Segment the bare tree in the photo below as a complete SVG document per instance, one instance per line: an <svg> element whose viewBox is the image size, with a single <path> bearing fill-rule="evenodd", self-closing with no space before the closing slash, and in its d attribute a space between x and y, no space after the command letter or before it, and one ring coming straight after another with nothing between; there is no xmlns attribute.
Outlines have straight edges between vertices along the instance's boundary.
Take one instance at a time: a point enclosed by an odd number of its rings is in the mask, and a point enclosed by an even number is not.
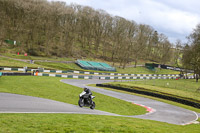
<svg viewBox="0 0 200 133"><path fill-rule="evenodd" d="M179 67L179 63L182 53L182 48L183 50L182 45L183 45L181 41L181 40L178 39L177 41L176 39L175 46L173 49L173 60L174 64L173 62L174 65Z"/></svg>
<svg viewBox="0 0 200 133"><path fill-rule="evenodd" d="M133 58L135 63L135 67L136 67L138 60L142 55L142 53L149 42L149 38L151 33L150 29L148 25L140 24L137 31L138 31L136 35L136 43L134 43L133 56Z"/></svg>
<svg viewBox="0 0 200 133"><path fill-rule="evenodd" d="M183 66L187 69L191 69L195 71L193 72L197 75L200 75L200 24L198 24L191 34L188 37L188 41L189 45L186 45L183 50L183 59L182 57Z"/></svg>

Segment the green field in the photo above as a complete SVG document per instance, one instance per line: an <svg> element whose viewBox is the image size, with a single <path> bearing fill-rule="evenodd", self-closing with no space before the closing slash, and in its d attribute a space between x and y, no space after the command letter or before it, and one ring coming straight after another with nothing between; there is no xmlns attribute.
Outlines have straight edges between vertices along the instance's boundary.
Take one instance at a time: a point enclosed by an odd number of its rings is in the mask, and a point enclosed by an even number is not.
<svg viewBox="0 0 200 133"><path fill-rule="evenodd" d="M148 120L124 117L105 116L93 115L65 114L0 114L0 133L15 133L30 132L37 133L56 132L60 133L73 132L114 132L148 133L150 132L157 133L199 133L200 128L200 124L195 124L183 126ZM0 92L14 93L19 94L40 97L77 105L78 100L78 96L82 91L83 89L60 82L63 78L53 77L17 76L2 76L0 79ZM114 83L129 86L135 86L142 87L153 90L176 94L182 96L194 98L199 101L200 94L195 92L200 84L195 82L194 80L146 80L144 81L139 81L120 83ZM93 92L96 97L94 100L96 103L96 109L113 113L124 115L137 115L146 113L146 109L128 102ZM0 66L21 67L25 66L32 67L40 67L52 69L59 69L63 70L70 69L80 69L74 64L65 64L49 62L34 62L37 64L31 64L2 57L0 57ZM125 73L148 74L152 73L163 74L177 74L177 72L159 69L155 72L142 67L135 68L117 69L119 73ZM176 105L200 112L200 110L176 103ZM175 103L165 100L160 100L162 101L174 104ZM19 58L29 58L27 57L16 57ZM153 98L159 100L161 99Z"/></svg>
<svg viewBox="0 0 200 133"><path fill-rule="evenodd" d="M3 133L66 133L70 132L75 133L83 133L87 132L92 133L98 132L115 133L199 133L200 128L200 124L194 125L189 125L183 126L179 125L175 125L159 122L149 120L145 120L133 118L116 117L110 116L87 115L69 114L0 114L0 132Z"/></svg>
<svg viewBox="0 0 200 133"><path fill-rule="evenodd" d="M57 132L61 133L68 132L134 132L138 133L142 132L147 133L151 132L158 133L174 133L178 132L185 133L198 133L200 129L200 125L189 125L183 126L175 125L159 122L149 120L145 120L133 118L120 117L108 116L88 115L68 114L0 114L0 132L5 133L10 132L14 133L29 132ZM59 81L63 78L51 77L45 77L19 76L21 77L13 76L3 76L0 80L0 92L14 93L33 96L46 98L77 105L78 98L78 94L83 90L80 88L65 84ZM93 93L96 97L95 101L97 106L96 109L102 110L114 113L126 115L133 115L142 114L146 113L145 109L143 108L121 100L110 97L96 93Z"/></svg>

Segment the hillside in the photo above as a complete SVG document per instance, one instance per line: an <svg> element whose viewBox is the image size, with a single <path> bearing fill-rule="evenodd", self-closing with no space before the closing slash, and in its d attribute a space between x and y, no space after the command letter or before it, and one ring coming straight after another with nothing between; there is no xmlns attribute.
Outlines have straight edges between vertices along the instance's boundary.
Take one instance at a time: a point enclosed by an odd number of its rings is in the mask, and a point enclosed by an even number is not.
<svg viewBox="0 0 200 133"><path fill-rule="evenodd" d="M149 25L142 24L138 24L134 22L118 16L113 16L102 10L95 10L91 7L78 5L68 5L62 2L50 2L46 0L16 0L0 0L0 51L2 53L12 52L17 53L28 53L28 55L53 57L51 56L62 57L85 58L99 59L111 62L114 64L116 63L125 68L128 63L133 62L136 66L139 60L149 60L158 62L163 64L168 63L174 64L175 60L176 60L174 55L177 51L172 50L172 44L168 41L167 36L159 33ZM15 51L8 51L4 47L10 47Z"/></svg>

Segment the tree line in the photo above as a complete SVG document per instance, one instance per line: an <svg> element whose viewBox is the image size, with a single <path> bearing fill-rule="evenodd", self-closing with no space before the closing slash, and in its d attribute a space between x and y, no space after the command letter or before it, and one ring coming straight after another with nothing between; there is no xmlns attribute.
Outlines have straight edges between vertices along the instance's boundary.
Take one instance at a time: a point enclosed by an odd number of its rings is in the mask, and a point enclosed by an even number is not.
<svg viewBox="0 0 200 133"><path fill-rule="evenodd" d="M200 24L198 24L194 30L192 32L187 38L188 38L188 43L184 46L183 51L183 55L182 60L183 66L187 69L185 70L189 69L194 71L194 74L197 74L196 79L197 77L197 82L200 74Z"/></svg>
<svg viewBox="0 0 200 133"><path fill-rule="evenodd" d="M0 0L0 41L7 39L15 40L20 43L19 47L21 52L26 52L32 55L45 56L72 57L80 58L83 57L90 57L99 58L113 62L113 65L118 62L123 68L130 62L135 62L136 66L139 59L150 60L164 64L171 61L176 62L178 57L176 54L178 49L172 49L172 45L164 34L159 33L149 25L143 24L138 24L134 21L128 20L119 16L113 16L102 10L96 10L90 7L72 4L68 5L63 2L50 2L46 0Z"/></svg>

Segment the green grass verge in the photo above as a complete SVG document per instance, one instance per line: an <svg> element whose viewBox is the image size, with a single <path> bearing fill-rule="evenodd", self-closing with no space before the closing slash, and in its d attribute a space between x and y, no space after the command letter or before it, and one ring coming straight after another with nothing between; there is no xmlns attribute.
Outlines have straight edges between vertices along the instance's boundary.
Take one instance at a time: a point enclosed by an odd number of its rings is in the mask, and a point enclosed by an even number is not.
<svg viewBox="0 0 200 133"><path fill-rule="evenodd" d="M28 56L30 55L26 56L25 56L21 54L20 55L7 53L1 53L1 55L2 55L13 58L19 59L34 60L43 60L58 61L74 61L74 59L70 58L66 58L52 57L54 56L50 57L46 57L34 56Z"/></svg>
<svg viewBox="0 0 200 133"><path fill-rule="evenodd" d="M184 97L187 99L193 100L196 101L200 101L200 92L197 91L197 90L200 86L200 82L198 83L196 83L194 79L186 79L174 80L170 79L172 80L148 80L142 81L124 82L119 83L115 82L110 84L125 86L132 87L134 88L135 87L143 88L149 90L153 92L157 92L157 93L173 95L177 96Z"/></svg>
<svg viewBox="0 0 200 133"><path fill-rule="evenodd" d="M159 122L149 120L145 120L133 118L116 117L106 116L87 115L69 114L0 114L0 132L5 133L20 133L24 132L39 133L44 133L49 132L55 133L82 132L80 133L87 132L93 133L96 132L109 132L117 133L115 132L146 133L151 133L149 132L156 133L199 133L200 125L198 124L194 125L179 126L181 125L175 125Z"/></svg>
<svg viewBox="0 0 200 133"><path fill-rule="evenodd" d="M175 94L182 97L186 97L186 100L189 96L190 97L194 99L199 100L199 97L200 93L195 90L199 87L200 83L196 83L195 80L191 79L189 80L151 80L140 81L126 82L120 82L110 83L115 85L117 84L124 85L132 87L140 87L150 90L148 89L155 91L161 91L165 93L170 93L174 95ZM103 88L105 89L114 90L112 91L117 91L130 94L136 95L153 99L167 103L177 106L185 108L196 112L200 113L200 109L199 109L189 106L175 102L149 96L139 94L123 91L121 91L109 88ZM172 87L172 88L168 88L170 84ZM175 86L177 87L175 87L173 88L173 86ZM168 82L168 86L167 84ZM160 87L161 86L163 87Z"/></svg>
<svg viewBox="0 0 200 133"><path fill-rule="evenodd" d="M78 70L84 71L86 70L82 69L74 63L66 63L68 64L64 63L60 63L48 62L35 62L35 64L36 64L47 67L54 68L56 70Z"/></svg>
<svg viewBox="0 0 200 133"><path fill-rule="evenodd" d="M74 63L70 63L66 64L67 63L61 63L47 62L43 62L35 61L34 64L26 63L28 62L18 61L16 60L3 57L0 57L0 66L7 67L17 67L21 68L26 66L30 68L39 68L37 67L48 69L63 70L84 70L82 69Z"/></svg>
<svg viewBox="0 0 200 133"><path fill-rule="evenodd" d="M6 67L4 66L9 67L17 67L21 68L27 66L28 67L35 68L39 67L43 67L43 66L35 64L31 64L26 62L19 61L7 58L1 57L0 58L0 66Z"/></svg>
<svg viewBox="0 0 200 133"><path fill-rule="evenodd" d="M184 108L190 110L200 113L200 109L195 108L190 106L175 102L163 99L150 96L139 94L125 91L119 90L114 89L105 87L98 87L101 88L114 91L128 94L133 95L139 96L147 98L152 99L163 102L173 105ZM90 84L92 85L88 85L91 86L96 87L96 84Z"/></svg>
<svg viewBox="0 0 200 133"><path fill-rule="evenodd" d="M135 67L137 68L132 67L130 68L121 69L123 68L117 68L117 72L120 73L135 74L180 74L180 72L170 70L164 69L158 69L157 67L155 71L152 71L144 67Z"/></svg>
<svg viewBox="0 0 200 133"><path fill-rule="evenodd" d="M79 94L83 91L83 89L60 82L62 78L54 77L47 77L27 76L2 76L0 80L0 92L4 92L13 93L32 96L45 98L54 100L68 103L77 105L78 103ZM96 102L96 109L105 111L118 114L125 115L135 115L144 114L146 113L146 109L135 105L131 103L111 97L107 96L97 93L93 92L93 95L97 97L93 100Z"/></svg>

